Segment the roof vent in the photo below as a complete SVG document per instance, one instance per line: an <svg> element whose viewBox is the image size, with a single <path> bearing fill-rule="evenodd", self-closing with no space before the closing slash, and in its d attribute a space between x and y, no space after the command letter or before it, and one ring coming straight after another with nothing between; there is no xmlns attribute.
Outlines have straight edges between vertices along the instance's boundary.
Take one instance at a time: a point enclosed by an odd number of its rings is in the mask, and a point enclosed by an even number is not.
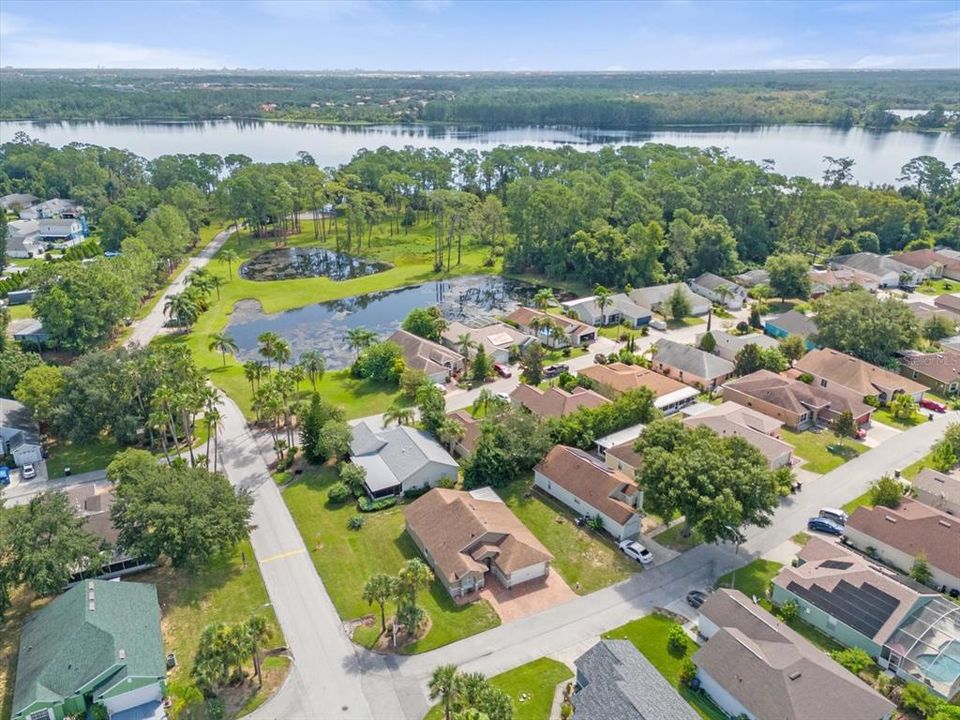
<svg viewBox="0 0 960 720"><path fill-rule="evenodd" d="M938 523L942 526L946 528L952 528L951 524L947 521L943 520L939 520Z"/></svg>
<svg viewBox="0 0 960 720"><path fill-rule="evenodd" d="M95 603L92 601L90 601L89 606L89 610L90 612L94 612L95 610Z"/></svg>
<svg viewBox="0 0 960 720"><path fill-rule="evenodd" d="M788 678L792 681L794 681L798 679L802 676L802 672L796 671L798 672L791 673Z"/></svg>
<svg viewBox="0 0 960 720"><path fill-rule="evenodd" d="M93 590L95 586L93 581L92 580L88 582L88 589L92 591Z"/></svg>
<svg viewBox="0 0 960 720"><path fill-rule="evenodd" d="M118 650L118 659L122 661L126 658L125 650L121 648L121 649Z"/></svg>
<svg viewBox="0 0 960 720"><path fill-rule="evenodd" d="M886 522L887 521L895 524L897 522L895 518L891 516L887 515L885 517Z"/></svg>

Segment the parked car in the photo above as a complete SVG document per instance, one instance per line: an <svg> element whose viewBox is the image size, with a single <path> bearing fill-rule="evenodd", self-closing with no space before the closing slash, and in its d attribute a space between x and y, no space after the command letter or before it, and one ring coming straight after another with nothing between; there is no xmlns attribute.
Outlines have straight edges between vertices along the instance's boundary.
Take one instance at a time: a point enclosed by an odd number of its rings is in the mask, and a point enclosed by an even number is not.
<svg viewBox="0 0 960 720"><path fill-rule="evenodd" d="M496 396L498 399L508 403L510 402L510 397L509 393L503 392L496 392Z"/></svg>
<svg viewBox="0 0 960 720"><path fill-rule="evenodd" d="M698 590L692 590L686 594L686 601L692 608L699 608L706 600L708 596L706 592Z"/></svg>
<svg viewBox="0 0 960 720"><path fill-rule="evenodd" d="M8 485L10 482L9 467L5 466L0 466L0 485Z"/></svg>
<svg viewBox="0 0 960 720"><path fill-rule="evenodd" d="M556 364L545 367L543 371L543 376L546 378L551 378L556 377L569 370L568 366L565 364Z"/></svg>
<svg viewBox="0 0 960 720"><path fill-rule="evenodd" d="M855 436L857 440L862 440L866 439L867 435L866 430L861 427L857 427Z"/></svg>
<svg viewBox="0 0 960 720"><path fill-rule="evenodd" d="M843 526L829 519L821 517L809 518L807 525L808 530L839 536L843 535L844 531Z"/></svg>
<svg viewBox="0 0 960 720"><path fill-rule="evenodd" d="M668 326L664 320L658 319L654 319L649 322L649 326L657 330L662 331L666 331Z"/></svg>
<svg viewBox="0 0 960 720"><path fill-rule="evenodd" d="M920 407L940 413L947 413L947 407L941 403L925 398L919 402Z"/></svg>
<svg viewBox="0 0 960 720"><path fill-rule="evenodd" d="M845 511L835 508L825 507L820 509L818 517L830 520L840 525L845 525L848 519L848 515Z"/></svg>
<svg viewBox="0 0 960 720"><path fill-rule="evenodd" d="M512 376L512 373L508 367L500 363L494 363L493 367L495 371L500 377L504 378L508 378Z"/></svg>
<svg viewBox="0 0 960 720"><path fill-rule="evenodd" d="M21 475L22 479L26 480L30 480L36 478L37 474L35 466L32 464L26 464L21 467Z"/></svg>
<svg viewBox="0 0 960 720"><path fill-rule="evenodd" d="M635 541L627 540L619 543L619 548L621 552L644 565L648 565L653 563L653 554L641 544Z"/></svg>
<svg viewBox="0 0 960 720"><path fill-rule="evenodd" d="M442 394L446 394L447 390L447 386L441 383L434 383L434 387L438 389Z"/></svg>

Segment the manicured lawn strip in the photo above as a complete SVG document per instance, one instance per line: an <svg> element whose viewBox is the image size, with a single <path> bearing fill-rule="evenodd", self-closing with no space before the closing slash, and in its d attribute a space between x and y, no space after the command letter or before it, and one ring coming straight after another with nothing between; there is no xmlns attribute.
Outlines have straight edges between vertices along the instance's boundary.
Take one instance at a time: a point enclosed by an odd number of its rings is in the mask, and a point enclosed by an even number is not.
<svg viewBox="0 0 960 720"><path fill-rule="evenodd" d="M706 322L703 318L690 316L679 320L672 319L667 321L667 325L669 329L676 329L701 325Z"/></svg>
<svg viewBox="0 0 960 720"><path fill-rule="evenodd" d="M871 491L869 489L861 495L846 503L842 506L842 510L848 514L852 514L856 508L861 506L872 507L872 504L870 500Z"/></svg>
<svg viewBox="0 0 960 720"><path fill-rule="evenodd" d="M626 559L612 544L603 541L593 531L575 526L573 514L569 510L538 492L531 492L532 480L524 478L496 491L523 523L555 557L552 566L577 594L587 594L628 578L630 574L639 570L639 566Z"/></svg>
<svg viewBox="0 0 960 720"><path fill-rule="evenodd" d="M918 460L904 468L901 473L904 478L911 480L915 478L924 468L933 468L932 453Z"/></svg>
<svg viewBox="0 0 960 720"><path fill-rule="evenodd" d="M804 469L815 473L824 474L838 467L853 457L865 451L866 447L849 440L843 443L844 451L848 456L839 455L828 450L828 446L834 446L840 444L835 436L829 430L796 432L783 427L781 431L783 440L795 448L795 454L806 461Z"/></svg>
<svg viewBox="0 0 960 720"><path fill-rule="evenodd" d="M46 463L49 478L58 478L63 476L65 467L70 467L73 475L106 468L116 454L121 448L116 442L108 438L101 438L77 444L67 441L57 442L48 448L50 456Z"/></svg>
<svg viewBox="0 0 960 720"><path fill-rule="evenodd" d="M690 532L689 536L685 537L683 534L685 523L681 522L651 537L658 543L671 549L683 552L697 546L703 542L699 535L694 531Z"/></svg>
<svg viewBox="0 0 960 720"><path fill-rule="evenodd" d="M791 538L792 541L798 545L805 546L812 536L808 532L801 531L794 534Z"/></svg>
<svg viewBox="0 0 960 720"><path fill-rule="evenodd" d="M307 469L299 479L284 489L284 498L338 612L344 620L376 615L377 628L360 631L354 639L367 645L375 641L379 628L379 608L366 603L362 597L363 585L375 573L397 574L406 560L419 556L416 546L404 530L403 512L400 507L363 515L365 523L360 531L347 531L348 518L358 513L355 504L349 503L336 507L327 506L326 490L336 479L332 468ZM457 607L439 581L435 580L428 591L420 593L420 601L432 620L431 630L423 639L406 647L406 653L424 652L496 626L500 620L485 600ZM394 608L387 607L388 618Z"/></svg>
<svg viewBox="0 0 960 720"><path fill-rule="evenodd" d="M552 364L561 364L571 359L585 355L589 351L580 347L572 347L564 349L546 349L543 356L543 362L544 366Z"/></svg>
<svg viewBox="0 0 960 720"><path fill-rule="evenodd" d="M875 408L872 414L873 420L892 427L902 430L906 430L928 421L927 417L918 412L914 412L912 418L908 420L901 420L894 417L888 408Z"/></svg>
<svg viewBox="0 0 960 720"><path fill-rule="evenodd" d="M720 577L716 583L716 588L735 588L749 597L766 598L772 579L777 575L783 564L758 558L747 565Z"/></svg>

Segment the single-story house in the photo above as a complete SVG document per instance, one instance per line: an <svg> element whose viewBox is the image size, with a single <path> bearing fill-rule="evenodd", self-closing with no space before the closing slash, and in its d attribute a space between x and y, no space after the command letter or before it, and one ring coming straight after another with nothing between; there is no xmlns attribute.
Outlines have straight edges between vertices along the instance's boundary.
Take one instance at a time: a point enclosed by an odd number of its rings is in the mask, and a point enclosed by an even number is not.
<svg viewBox="0 0 960 720"><path fill-rule="evenodd" d="M783 423L768 416L731 401L726 401L710 410L684 419L683 424L689 427L707 426L722 437L741 437L756 448L763 454L771 468L775 469L791 465L792 459L793 447L780 439L780 429Z"/></svg>
<svg viewBox="0 0 960 720"><path fill-rule="evenodd" d="M62 249L80 243L86 235L85 227L80 219L72 218L47 218L39 220L39 233L42 241Z"/></svg>
<svg viewBox="0 0 960 720"><path fill-rule="evenodd" d="M797 335L803 339L808 350L817 347L814 339L818 330L814 320L795 310L791 310L783 315L766 320L764 324L764 331L773 338L783 339L792 335Z"/></svg>
<svg viewBox="0 0 960 720"><path fill-rule="evenodd" d="M103 703L111 717L136 707L135 717L155 717L166 694L166 668L160 622L161 616L155 585L142 583L88 580L75 585L27 618L22 627L12 708L14 720L63 720L64 716L86 715L94 703Z"/></svg>
<svg viewBox="0 0 960 720"><path fill-rule="evenodd" d="M350 452L350 461L365 471L365 489L371 497L376 498L399 494L406 491L436 486L440 479L445 477L455 481L459 473L459 466L446 450L426 433L408 426L400 426L376 431L364 421L354 426Z"/></svg>
<svg viewBox="0 0 960 720"><path fill-rule="evenodd" d="M576 669L576 689L572 698L574 716L595 720L698 720L699 716L677 691L639 651L633 643L627 640L602 639L574 661Z"/></svg>
<svg viewBox="0 0 960 720"><path fill-rule="evenodd" d="M606 531L619 541L638 536L641 529L641 516L637 509L642 508L643 494L633 479L622 472L611 468L597 458L579 449L557 444L534 469L534 481L536 486L579 514L600 518Z"/></svg>
<svg viewBox="0 0 960 720"><path fill-rule="evenodd" d="M642 456L634 449L636 444L636 439L634 438L603 449L604 462L611 468L623 472L629 477L633 478L640 467L642 462Z"/></svg>
<svg viewBox="0 0 960 720"><path fill-rule="evenodd" d="M694 293L706 298L712 302L725 305L729 310L737 310L743 307L747 300L747 293L745 289L731 281L711 273L704 273L696 278L689 281L689 286Z"/></svg>
<svg viewBox="0 0 960 720"><path fill-rule="evenodd" d="M951 326L954 333L960 323L960 315L945 309L939 308L932 304L921 301L914 301L905 303L910 311L921 325L925 324L935 317L939 317L945 319Z"/></svg>
<svg viewBox="0 0 960 720"><path fill-rule="evenodd" d="M587 345L595 341L597 336L597 328L591 325L565 316L553 315L525 307L519 307L504 318L507 322L516 326L524 333L534 337L545 346L556 348L571 346ZM558 335L552 330L552 326L559 326L562 332Z"/></svg>
<svg viewBox="0 0 960 720"><path fill-rule="evenodd" d="M734 276L733 281L742 286L749 289L761 285L769 284L770 278L769 273L764 269L760 268L747 271Z"/></svg>
<svg viewBox="0 0 960 720"><path fill-rule="evenodd" d="M922 272L925 278L931 279L946 278L960 282L960 260L933 249L919 249L892 256L894 260L912 267Z"/></svg>
<svg viewBox="0 0 960 720"><path fill-rule="evenodd" d="M810 270L808 274L811 287L810 296L815 299L835 289L846 290L859 287L870 292L876 292L881 285L881 279L869 273L844 267L822 270Z"/></svg>
<svg viewBox="0 0 960 720"><path fill-rule="evenodd" d="M919 383L932 390L944 395L954 395L960 388L960 352L950 349L945 349L938 352L928 353L909 351L902 354L900 358L900 371L901 375Z"/></svg>
<svg viewBox="0 0 960 720"><path fill-rule="evenodd" d="M434 488L405 508L406 530L450 595L457 599L485 587L487 574L491 573L507 589L526 582L547 577L553 556L499 498L490 490L468 492L438 488Z"/></svg>
<svg viewBox="0 0 960 720"><path fill-rule="evenodd" d="M871 364L850 355L828 348L812 350L794 363L794 368L800 372L812 376L814 384L822 388L832 388L836 386L847 389L864 398L875 397L883 404L887 404L900 394L905 394L919 402L927 388L919 383L901 375Z"/></svg>
<svg viewBox="0 0 960 720"><path fill-rule="evenodd" d="M931 573L931 586L960 591L960 519L917 501L904 497L897 508L859 506L845 524L845 539L849 544L862 551L872 548L874 557L906 573L910 571L918 554L925 553Z"/></svg>
<svg viewBox="0 0 960 720"><path fill-rule="evenodd" d="M737 354L748 345L755 345L762 349L780 348L780 344L775 338L765 335L752 333L744 335L735 335L729 332L721 330L716 330L709 333L713 338L716 344L713 354L731 362L735 362ZM696 346L700 347L706 333L696 335Z"/></svg>
<svg viewBox="0 0 960 720"><path fill-rule="evenodd" d="M463 435L455 443L453 449L456 454L461 457L466 457L472 453L481 434L481 421L476 418L466 410L458 410L448 414L447 417L463 427Z"/></svg>
<svg viewBox="0 0 960 720"><path fill-rule="evenodd" d="M934 306L941 309L960 315L960 296L949 294L944 294L934 298Z"/></svg>
<svg viewBox="0 0 960 720"><path fill-rule="evenodd" d="M442 341L444 345L459 352L460 338L465 335L469 337L474 346L470 351L470 357L476 354L476 347L482 347L486 355L491 358L492 362L503 364L510 363L511 348L523 349L537 340L531 336L523 334L514 328L503 323L495 323L476 328L472 328L459 322L452 322L442 334Z"/></svg>
<svg viewBox="0 0 960 720"><path fill-rule="evenodd" d="M17 220L8 223L7 255L14 258L29 258L41 256L45 250L45 246L40 234L40 220Z"/></svg>
<svg viewBox="0 0 960 720"><path fill-rule="evenodd" d="M577 387L569 392L558 387L550 387L543 390L524 384L519 384L510 394L510 400L512 404L521 406L542 418L560 417L575 412L584 407L592 408L607 404L609 400L596 392L582 387Z"/></svg>
<svg viewBox="0 0 960 720"><path fill-rule="evenodd" d="M12 455L15 465L20 466L27 464L38 463L42 461L42 449L38 425L34 420L31 411L18 401L6 398L0 398L0 455Z"/></svg>
<svg viewBox="0 0 960 720"><path fill-rule="evenodd" d="M630 365L620 362L616 362L603 365L593 365L581 370L577 373L597 383L597 391L613 400L624 393L647 387L654 395L654 405L665 414L670 414L693 402L699 393L695 388L639 365Z"/></svg>
<svg viewBox="0 0 960 720"><path fill-rule="evenodd" d="M678 287L687 299L690 305L689 315L695 317L707 314L711 306L709 301L693 292L685 283L673 283L631 290L628 294L631 300L636 304L662 314L670 314L667 304L669 299L674 293Z"/></svg>
<svg viewBox="0 0 960 720"><path fill-rule="evenodd" d="M607 325L612 325L620 323L636 328L648 324L652 318L652 311L636 303L625 293L609 295L609 301L601 313L595 295L561 303L566 310L573 313L581 320L594 326Z"/></svg>
<svg viewBox="0 0 960 720"><path fill-rule="evenodd" d="M870 252L861 252L854 254L834 257L829 260L831 267L847 268L867 273L879 278L879 288L914 287L922 283L924 278L923 273L915 268L890 257Z"/></svg>
<svg viewBox="0 0 960 720"><path fill-rule="evenodd" d="M14 290L8 291L7 298L8 304L11 306L24 305L30 303L34 298L37 290L30 288L24 288L26 289Z"/></svg>
<svg viewBox="0 0 960 720"><path fill-rule="evenodd" d="M689 385L698 386L706 390L711 390L722 384L734 374L734 364L717 356L690 346L665 339L656 342L656 351L652 358L652 368L657 372L674 378Z"/></svg>
<svg viewBox="0 0 960 720"><path fill-rule="evenodd" d="M49 334L45 331L42 322L38 319L31 318L12 321L9 326L9 331L15 341L27 344L31 346L39 346L45 344L49 339Z"/></svg>
<svg viewBox="0 0 960 720"><path fill-rule="evenodd" d="M842 718L846 720L888 720L895 709L894 704L861 681L814 645L739 591L721 588L711 594L699 610L699 634L708 640L693 656L701 688L731 717L744 717L750 720Z"/></svg>
<svg viewBox="0 0 960 720"><path fill-rule="evenodd" d="M84 208L73 200L58 198L53 198L21 209L19 215L22 220L35 220L56 218L73 219L82 219L84 215Z"/></svg>
<svg viewBox="0 0 960 720"><path fill-rule="evenodd" d="M912 480L912 487L917 501L951 515L960 517L960 478L936 471L932 468L925 468Z"/></svg>
<svg viewBox="0 0 960 720"><path fill-rule="evenodd" d="M432 341L420 337L402 329L394 332L388 339L401 347L406 367L424 372L431 381L437 383L445 383L452 374L462 372L464 357L457 352Z"/></svg>
<svg viewBox="0 0 960 720"><path fill-rule="evenodd" d="M780 421L790 429L801 430L816 425L829 425L844 412L849 411L860 426L871 422L872 407L864 403L862 398L840 387L824 388L780 375L766 370L760 370L727 383L720 389L723 399L751 408Z"/></svg>
<svg viewBox="0 0 960 720"><path fill-rule="evenodd" d="M39 200L35 195L23 193L14 193L0 197L0 208L4 211L8 211L17 213L21 210L36 204Z"/></svg>

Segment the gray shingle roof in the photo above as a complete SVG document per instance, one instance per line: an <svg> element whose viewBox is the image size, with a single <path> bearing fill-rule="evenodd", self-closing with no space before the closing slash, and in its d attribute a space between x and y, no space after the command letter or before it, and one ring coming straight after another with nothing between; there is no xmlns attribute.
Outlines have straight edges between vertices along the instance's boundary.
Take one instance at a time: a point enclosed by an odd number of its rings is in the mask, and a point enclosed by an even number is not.
<svg viewBox="0 0 960 720"><path fill-rule="evenodd" d="M452 475L456 476L459 467L454 459L429 435L421 431L407 426L375 431L365 423L360 423L354 427L354 438L351 444L351 460L366 471L366 486L374 492L401 484L429 464L433 462L450 466Z"/></svg>
<svg viewBox="0 0 960 720"><path fill-rule="evenodd" d="M668 340L658 340L657 345L657 351L653 358L655 362L660 362L687 373L703 378L710 379L730 374L734 371L734 365L728 361L719 357L692 347Z"/></svg>
<svg viewBox="0 0 960 720"><path fill-rule="evenodd" d="M797 335L803 338L806 338L817 333L817 327L814 320L795 310L792 310L776 318L772 318L766 323L785 331L791 335Z"/></svg>
<svg viewBox="0 0 960 720"><path fill-rule="evenodd" d="M632 643L626 640L601 640L575 661L582 687L574 696L575 717L590 720L697 720L699 716Z"/></svg>

